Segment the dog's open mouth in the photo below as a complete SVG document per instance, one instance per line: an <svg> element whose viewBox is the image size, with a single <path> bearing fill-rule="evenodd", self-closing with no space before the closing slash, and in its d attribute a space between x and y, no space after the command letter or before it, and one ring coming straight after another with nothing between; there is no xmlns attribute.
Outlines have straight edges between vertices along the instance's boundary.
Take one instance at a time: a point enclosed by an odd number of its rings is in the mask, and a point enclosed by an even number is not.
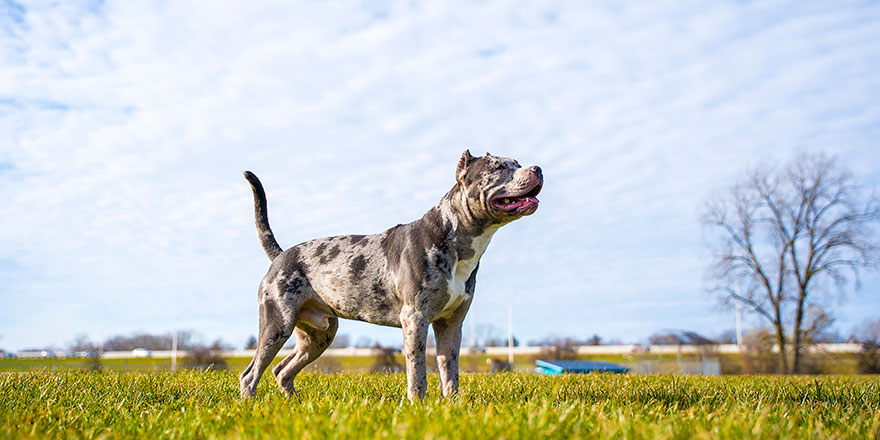
<svg viewBox="0 0 880 440"><path fill-rule="evenodd" d="M543 183L538 182L528 191L519 195L504 195L493 198L492 203L494 207L502 211L510 213L522 213L530 211L534 212L537 207L539 202L536 197L539 193Z"/></svg>

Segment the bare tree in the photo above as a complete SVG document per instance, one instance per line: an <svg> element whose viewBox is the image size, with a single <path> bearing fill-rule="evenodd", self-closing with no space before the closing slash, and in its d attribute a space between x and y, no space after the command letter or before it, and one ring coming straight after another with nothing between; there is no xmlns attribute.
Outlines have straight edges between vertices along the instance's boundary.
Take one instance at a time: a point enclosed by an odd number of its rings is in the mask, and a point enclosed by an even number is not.
<svg viewBox="0 0 880 440"><path fill-rule="evenodd" d="M577 358L577 346L583 345L581 341L568 337L563 338L556 336L550 336L539 342L536 345L542 346L537 358L552 360L573 360Z"/></svg>
<svg viewBox="0 0 880 440"><path fill-rule="evenodd" d="M104 349L108 351L128 351L137 348L143 348L151 350L169 350L172 346L173 335L171 332L162 334L154 334L143 332L136 332L129 335L118 335L112 336L105 340L104 345ZM178 348L187 350L206 345L199 342L196 332L192 330L178 330ZM210 348L219 349L226 349L232 346L219 339L210 344Z"/></svg>
<svg viewBox="0 0 880 440"><path fill-rule="evenodd" d="M857 341L862 343L867 342L872 342L880 345L880 318L871 320L867 320L857 327L854 336Z"/></svg>
<svg viewBox="0 0 880 440"><path fill-rule="evenodd" d="M373 347L375 343L372 339L367 336L360 336L357 340L355 344L355 347L360 348L366 348Z"/></svg>
<svg viewBox="0 0 880 440"><path fill-rule="evenodd" d="M487 362L489 366L488 371L490 373L494 373L509 372L513 370L513 365L510 363L499 359L493 358L488 358Z"/></svg>
<svg viewBox="0 0 880 440"><path fill-rule="evenodd" d="M876 319L872 321L866 321L858 328L855 336L862 347L857 358L857 364L860 372L867 374L876 374L880 373L880 319Z"/></svg>
<svg viewBox="0 0 880 440"><path fill-rule="evenodd" d="M737 334L735 329L728 329L721 331L715 339L719 344L733 344L737 343Z"/></svg>
<svg viewBox="0 0 880 440"><path fill-rule="evenodd" d="M835 159L822 154L800 154L784 168L755 168L725 193L709 200L702 220L710 235L709 242L714 254L710 277L713 282L710 291L718 295L728 304L738 302L773 325L782 371L800 372L803 346L810 331L826 327L830 319L829 302L841 298L848 284L858 288L860 270L873 266L877 247L871 228L880 218L876 196L861 204L861 192L851 174L837 165Z"/></svg>
<svg viewBox="0 0 880 440"><path fill-rule="evenodd" d="M377 342L374 347L379 350L379 352L376 357L373 364L370 369L370 373L393 373L401 371L403 367L400 364L396 356L400 351L390 347L383 347Z"/></svg>
<svg viewBox="0 0 880 440"><path fill-rule="evenodd" d="M478 345L486 347L501 346L507 346L507 339L504 335L504 331L500 328L492 324L478 324L476 327L476 338Z"/></svg>
<svg viewBox="0 0 880 440"><path fill-rule="evenodd" d="M97 344L91 341L86 334L81 333L75 336L73 340L67 344L68 349L75 352L97 352L98 348Z"/></svg>
<svg viewBox="0 0 880 440"><path fill-rule="evenodd" d="M775 337L774 333L767 328L760 328L748 331L744 336L742 341L745 349L742 354L743 366L743 372L749 374L760 374L783 373L786 371L780 371L780 362L774 358L773 349L774 341Z"/></svg>
<svg viewBox="0 0 880 440"><path fill-rule="evenodd" d="M335 337L330 346L330 348L347 348L352 344L350 343L351 339L350 336L346 334L340 334Z"/></svg>
<svg viewBox="0 0 880 440"><path fill-rule="evenodd" d="M672 331L667 330L655 333L648 338L649 345L717 345L717 341L708 338L696 332L685 330L676 330Z"/></svg>

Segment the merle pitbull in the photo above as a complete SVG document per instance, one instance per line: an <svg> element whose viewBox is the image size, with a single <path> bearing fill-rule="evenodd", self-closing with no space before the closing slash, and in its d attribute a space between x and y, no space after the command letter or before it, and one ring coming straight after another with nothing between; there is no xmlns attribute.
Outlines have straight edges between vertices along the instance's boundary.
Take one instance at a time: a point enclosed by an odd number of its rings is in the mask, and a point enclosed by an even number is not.
<svg viewBox="0 0 880 440"><path fill-rule="evenodd" d="M259 339L254 358L239 378L242 397L253 397L262 374L291 334L295 333L297 340L293 353L277 364L272 371L282 391L288 395L295 394L294 377L306 366L320 356L331 343L337 330L339 317L364 321L385 326L402 327L409 399L423 398L427 389L426 366L426 340L429 325L433 325L442 393L448 397L458 391L458 363L463 321L473 298L479 261L494 233L503 225L535 212L538 206L537 196L544 182L540 167L522 168L515 160L489 155L477 158L465 151L457 166L455 186L420 219L408 224L396 226L380 234L338 236L307 241L283 251L276 241L268 223L265 192L254 173L244 172L254 192L256 224L262 247L272 262L259 287Z"/></svg>

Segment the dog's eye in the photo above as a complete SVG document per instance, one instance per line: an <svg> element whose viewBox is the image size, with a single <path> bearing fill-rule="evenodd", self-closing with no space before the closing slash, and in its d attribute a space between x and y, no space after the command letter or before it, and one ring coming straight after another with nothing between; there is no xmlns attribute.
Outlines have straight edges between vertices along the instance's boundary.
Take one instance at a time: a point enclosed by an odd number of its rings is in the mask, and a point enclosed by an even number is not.
<svg viewBox="0 0 880 440"><path fill-rule="evenodd" d="M503 171L503 170L507 169L507 166L505 164L501 163L499 163L494 166L493 170L497 172Z"/></svg>

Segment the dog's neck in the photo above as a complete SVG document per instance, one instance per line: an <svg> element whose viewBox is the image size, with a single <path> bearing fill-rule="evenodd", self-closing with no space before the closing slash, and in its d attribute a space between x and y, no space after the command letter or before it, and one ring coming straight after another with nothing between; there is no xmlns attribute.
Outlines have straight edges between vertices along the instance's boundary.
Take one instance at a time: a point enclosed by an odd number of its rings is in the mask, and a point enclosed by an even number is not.
<svg viewBox="0 0 880 440"><path fill-rule="evenodd" d="M483 202L471 200L466 192L460 185L456 185L441 199L439 203L425 214L422 219L430 228L444 233L445 237L451 248L455 249L459 258L468 259L475 254L479 259L495 231L502 225L486 219L484 206L473 206Z"/></svg>

